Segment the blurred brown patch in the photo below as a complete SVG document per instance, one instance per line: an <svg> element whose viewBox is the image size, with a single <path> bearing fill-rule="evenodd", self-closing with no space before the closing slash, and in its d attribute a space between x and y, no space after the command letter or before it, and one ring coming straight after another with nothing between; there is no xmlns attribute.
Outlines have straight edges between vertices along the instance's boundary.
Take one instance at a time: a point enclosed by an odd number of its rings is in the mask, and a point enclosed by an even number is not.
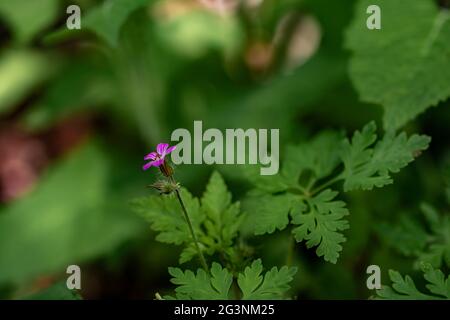
<svg viewBox="0 0 450 320"><path fill-rule="evenodd" d="M30 190L37 178L39 173L46 164L48 160L44 143L37 138L33 137L16 127L8 126L1 129L0 134L0 153L1 157L0 166L0 202L8 202L22 196Z"/></svg>
<svg viewBox="0 0 450 320"><path fill-rule="evenodd" d="M48 131L41 135L47 146L47 149L50 157L55 158L68 152L80 143L86 140L89 136L92 126L92 118L88 115L80 115L68 118L59 123Z"/></svg>
<svg viewBox="0 0 450 320"><path fill-rule="evenodd" d="M32 188L38 179L41 173L48 165L51 160L59 157L68 152L76 146L86 140L92 128L92 122L91 117L84 115L77 115L61 122L46 132L35 135L29 133L15 125L4 125L0 131L0 202L5 203L10 202L27 194Z"/></svg>
<svg viewBox="0 0 450 320"><path fill-rule="evenodd" d="M245 61L248 66L253 72L257 74L261 74L267 71L267 69L271 66L273 59L273 47L271 43L266 43L261 41L257 41L249 45L245 53Z"/></svg>
<svg viewBox="0 0 450 320"><path fill-rule="evenodd" d="M446 9L450 9L450 0L438 0L438 3L440 7Z"/></svg>

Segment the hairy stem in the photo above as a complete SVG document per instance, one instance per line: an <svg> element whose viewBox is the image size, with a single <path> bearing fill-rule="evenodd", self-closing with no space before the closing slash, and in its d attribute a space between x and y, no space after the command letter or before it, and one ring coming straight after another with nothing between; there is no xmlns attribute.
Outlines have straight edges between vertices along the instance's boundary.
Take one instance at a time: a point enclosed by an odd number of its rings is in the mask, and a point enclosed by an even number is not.
<svg viewBox="0 0 450 320"><path fill-rule="evenodd" d="M192 237L201 263L203 268L209 273L209 269L203 254L199 246L197 238L194 232L194 230L190 219L187 210L183 201L180 193L178 189L176 190L175 190L178 200L182 208L182 210L184 214L185 219L187 223ZM174 182L173 177L172 180Z"/></svg>

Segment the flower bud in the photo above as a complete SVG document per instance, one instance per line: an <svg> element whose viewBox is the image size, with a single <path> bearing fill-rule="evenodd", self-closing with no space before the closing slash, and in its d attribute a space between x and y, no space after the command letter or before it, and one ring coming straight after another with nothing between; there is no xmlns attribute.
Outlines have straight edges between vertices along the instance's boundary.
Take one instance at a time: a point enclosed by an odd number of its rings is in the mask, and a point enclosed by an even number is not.
<svg viewBox="0 0 450 320"><path fill-rule="evenodd" d="M165 180L160 180L149 186L159 191L160 194L170 194L174 192L178 189L179 189L179 185L180 184Z"/></svg>

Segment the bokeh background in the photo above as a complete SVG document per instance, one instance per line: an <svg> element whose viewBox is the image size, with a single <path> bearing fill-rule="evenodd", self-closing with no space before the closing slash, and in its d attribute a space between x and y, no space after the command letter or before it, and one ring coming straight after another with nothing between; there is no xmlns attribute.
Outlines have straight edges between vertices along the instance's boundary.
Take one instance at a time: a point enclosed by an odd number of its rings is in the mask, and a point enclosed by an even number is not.
<svg viewBox="0 0 450 320"><path fill-rule="evenodd" d="M382 107L361 102L349 78L348 65L350 54L344 47L345 30L353 18L355 1L307 0L162 0L122 1L122 5L104 15L103 0L0 0L0 298L11 299L26 297L66 278L67 265L76 264L82 267L82 296L86 299L118 298L127 299L152 299L155 293L173 290L166 267L178 265L179 248L158 243L147 224L132 212L129 203L132 198L150 193L145 187L156 179L154 172L142 172L143 156L161 141L169 142L171 131L177 128L192 128L194 120L203 120L204 127L227 128L280 128L280 146L305 141L324 129L343 130L349 134L373 119L381 125ZM365 286L365 268L372 263L381 265L384 280L389 268L416 275L412 260L401 255L384 240L377 227L383 223L395 223L404 215L418 215L421 202L426 201L449 212L444 197L443 169L448 161L450 130L450 109L447 101L421 115L405 127L405 131L429 134L433 139L430 149L395 177L395 184L380 190L346 194L351 214L343 254L336 265L326 263L302 244L297 244L295 262L299 269L291 291L298 299L367 299L371 294ZM266 267L283 264L288 235L283 232L254 239L255 256L262 257ZM177 179L196 195L200 195L214 166L190 165L177 168ZM249 187L231 167L219 168L236 200L242 199ZM77 3L82 9L82 30L66 30L66 7Z"/></svg>

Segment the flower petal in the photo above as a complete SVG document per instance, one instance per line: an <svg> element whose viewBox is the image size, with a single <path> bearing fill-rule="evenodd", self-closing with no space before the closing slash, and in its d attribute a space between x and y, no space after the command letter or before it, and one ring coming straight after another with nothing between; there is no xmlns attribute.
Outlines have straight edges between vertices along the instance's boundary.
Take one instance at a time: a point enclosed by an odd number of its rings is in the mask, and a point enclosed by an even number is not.
<svg viewBox="0 0 450 320"><path fill-rule="evenodd" d="M144 160L156 160L157 156L157 153L156 152L152 152L148 154L144 157Z"/></svg>
<svg viewBox="0 0 450 320"><path fill-rule="evenodd" d="M156 150L159 155L161 155L165 154L166 151L169 146L169 144L165 143L160 143L159 145L158 143Z"/></svg>
<svg viewBox="0 0 450 320"><path fill-rule="evenodd" d="M176 146L171 146L173 147L170 147L166 150L166 154L168 154L175 150L176 148Z"/></svg>
<svg viewBox="0 0 450 320"><path fill-rule="evenodd" d="M153 161L148 163L147 163L143 166L143 170L145 171L148 170L152 165L153 167Z"/></svg>
<svg viewBox="0 0 450 320"><path fill-rule="evenodd" d="M164 162L164 158L161 158L161 159L154 161L151 162L153 166L157 167L161 166Z"/></svg>

